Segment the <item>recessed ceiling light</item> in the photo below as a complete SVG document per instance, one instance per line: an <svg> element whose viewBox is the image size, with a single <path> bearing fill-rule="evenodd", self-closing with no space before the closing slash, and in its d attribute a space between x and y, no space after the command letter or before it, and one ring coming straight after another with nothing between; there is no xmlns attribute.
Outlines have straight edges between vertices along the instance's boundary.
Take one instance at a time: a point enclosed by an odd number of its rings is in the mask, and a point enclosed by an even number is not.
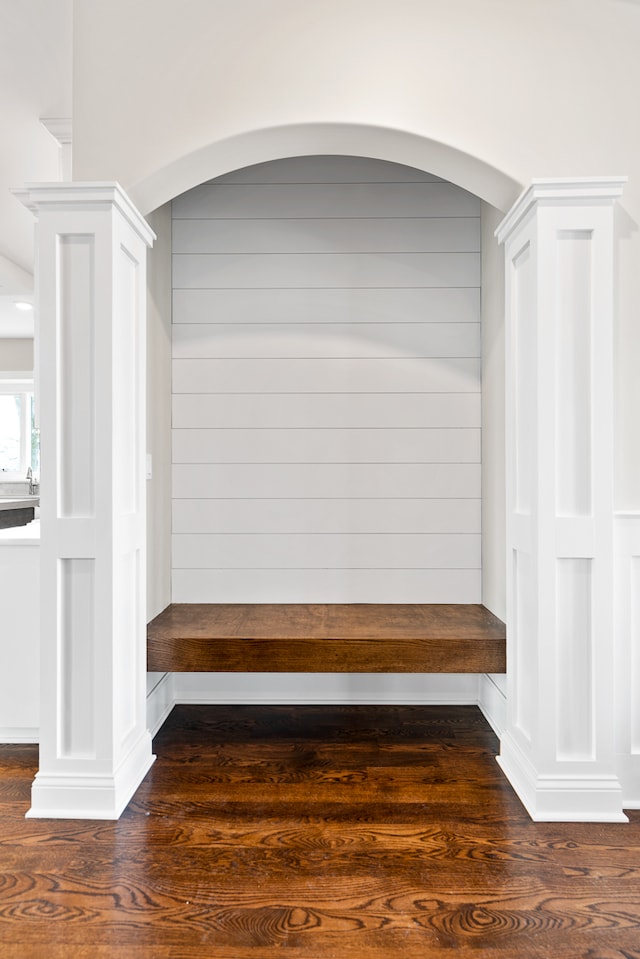
<svg viewBox="0 0 640 959"><path fill-rule="evenodd" d="M29 311L33 309L32 304L24 301L19 301L15 303L16 308L22 311Z"/></svg>

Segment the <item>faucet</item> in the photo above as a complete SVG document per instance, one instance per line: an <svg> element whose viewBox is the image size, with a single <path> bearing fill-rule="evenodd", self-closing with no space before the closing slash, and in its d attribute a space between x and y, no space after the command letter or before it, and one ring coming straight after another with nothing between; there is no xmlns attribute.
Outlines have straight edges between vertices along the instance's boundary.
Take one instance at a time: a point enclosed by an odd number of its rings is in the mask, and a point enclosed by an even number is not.
<svg viewBox="0 0 640 959"><path fill-rule="evenodd" d="M34 491L33 474L31 466L29 466L27 471L26 478L29 482L29 489L28 491L29 495L33 495Z"/></svg>

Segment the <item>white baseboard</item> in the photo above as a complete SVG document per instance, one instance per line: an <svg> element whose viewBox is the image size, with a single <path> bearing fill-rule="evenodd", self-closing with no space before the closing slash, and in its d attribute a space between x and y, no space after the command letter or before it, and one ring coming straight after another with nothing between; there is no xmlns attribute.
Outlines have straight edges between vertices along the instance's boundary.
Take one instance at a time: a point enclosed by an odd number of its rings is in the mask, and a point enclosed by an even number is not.
<svg viewBox="0 0 640 959"><path fill-rule="evenodd" d="M634 753L631 755L619 755L617 762L617 770L623 793L623 809L640 809L640 755Z"/></svg>
<svg viewBox="0 0 640 959"><path fill-rule="evenodd" d="M176 704L316 704L351 704L374 705L378 704L451 705L478 705L496 733L500 735L504 727L506 700L490 677L473 674L296 674L164 673L149 680L147 699L147 725L152 737L156 735ZM39 743L39 731L36 727L0 727L0 744Z"/></svg>
<svg viewBox="0 0 640 959"><path fill-rule="evenodd" d="M616 776L592 774L580 775L542 775L538 773L515 739L507 731L501 738L501 754L496 759L533 821L542 822L629 822L622 810L622 789Z"/></svg>
<svg viewBox="0 0 640 959"><path fill-rule="evenodd" d="M128 753L118 767L105 773L61 772L47 773L39 770L32 785L31 795L32 805L26 814L26 818L117 820L128 803L156 758L151 751L151 738L145 729L131 747Z"/></svg>
<svg viewBox="0 0 640 959"><path fill-rule="evenodd" d="M480 678L479 685L478 706L498 737L501 737L506 727L507 709L507 699L503 690L499 688L494 679L488 674L483 674Z"/></svg>
<svg viewBox="0 0 640 959"><path fill-rule="evenodd" d="M175 703L173 673L164 673L147 692L147 726L152 738L156 735L171 712Z"/></svg>
<svg viewBox="0 0 640 959"><path fill-rule="evenodd" d="M35 744L39 743L39 727L16 727L6 726L0 728L0 744Z"/></svg>

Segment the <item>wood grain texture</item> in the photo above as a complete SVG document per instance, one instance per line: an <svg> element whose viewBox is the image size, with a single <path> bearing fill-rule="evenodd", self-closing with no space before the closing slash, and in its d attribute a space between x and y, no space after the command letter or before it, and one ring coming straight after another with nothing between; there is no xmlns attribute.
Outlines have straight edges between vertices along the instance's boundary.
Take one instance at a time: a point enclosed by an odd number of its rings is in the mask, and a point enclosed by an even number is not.
<svg viewBox="0 0 640 959"><path fill-rule="evenodd" d="M506 667L505 625L481 605L335 604L172 604L148 625L147 668L151 671L191 672L396 672L461 673L504 672Z"/></svg>
<svg viewBox="0 0 640 959"><path fill-rule="evenodd" d="M470 959L640 959L640 812L631 812L629 824L533 824L494 762L498 742L476 707L283 707L179 706L155 739L156 763L118 822L25 820L30 781L37 765L37 747L0 746L0 953L3 959L131 959L343 959L429 959L453 955ZM22 784L7 796L4 783Z"/></svg>

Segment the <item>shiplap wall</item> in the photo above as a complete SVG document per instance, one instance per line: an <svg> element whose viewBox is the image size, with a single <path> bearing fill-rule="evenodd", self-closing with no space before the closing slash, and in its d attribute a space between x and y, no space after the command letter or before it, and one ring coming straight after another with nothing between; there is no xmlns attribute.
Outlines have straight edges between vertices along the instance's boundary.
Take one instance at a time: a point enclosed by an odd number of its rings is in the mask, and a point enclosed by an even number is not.
<svg viewBox="0 0 640 959"><path fill-rule="evenodd" d="M276 161L246 169L199 186L173 201L173 601L181 602L481 602L480 204L477 198L450 184L410 168L362 158L316 157Z"/></svg>

